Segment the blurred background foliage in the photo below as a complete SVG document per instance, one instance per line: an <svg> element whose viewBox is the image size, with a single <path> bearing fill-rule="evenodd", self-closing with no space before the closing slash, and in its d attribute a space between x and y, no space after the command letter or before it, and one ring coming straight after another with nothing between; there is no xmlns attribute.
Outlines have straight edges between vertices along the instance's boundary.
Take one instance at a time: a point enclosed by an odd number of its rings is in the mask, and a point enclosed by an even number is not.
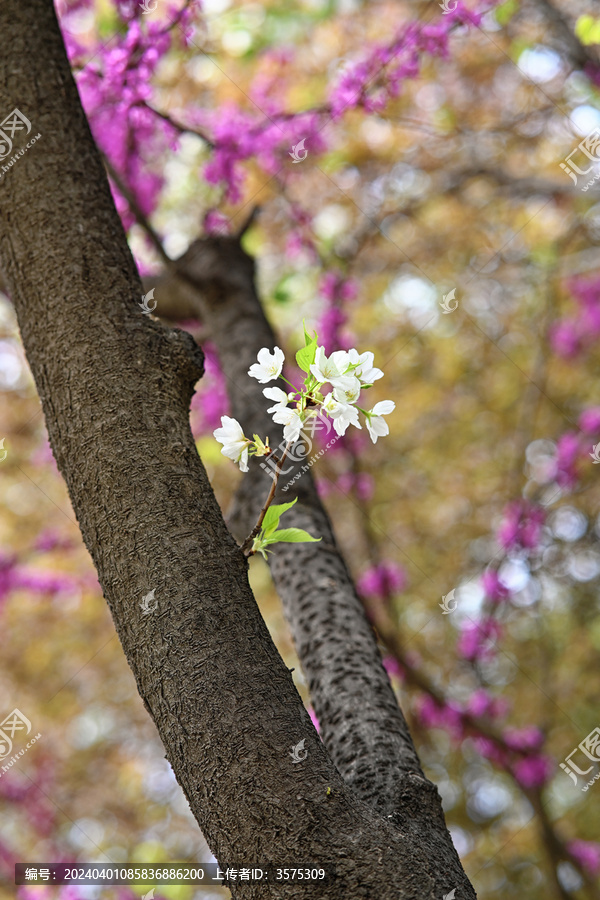
<svg viewBox="0 0 600 900"><path fill-rule="evenodd" d="M161 178L147 212L169 255L177 258L212 221L234 232L255 204L261 209L243 243L256 258L259 291L282 348L293 353L301 340L302 319L340 345L372 350L386 377L372 388L373 400L394 399L389 435L374 446L357 433L320 458L314 475L372 619L382 614L394 635L381 641L383 654L428 775L439 786L452 836L480 898L600 897L600 786L583 794L557 765L600 723L599 486L591 452L599 438L598 342L600 207L597 185L584 192L559 165L600 122L598 9L592 2L509 1L486 13L478 26L453 28L447 58L423 55L421 70L379 109L352 108L339 118L323 113L306 142L307 157L296 166L279 147L272 167L253 152L241 161L236 191L204 175L214 151L198 134L212 134L231 106L265 124L264 112L322 110L343 65L361 58L373 43L385 44L408 20L437 23L443 14L436 3L307 0L290 3L205 0L185 41L173 41L152 72L151 105L183 126L172 144L153 145L145 164ZM6 456L0 463L0 692L3 716L19 707L43 738L0 779L0 898L131 898L147 888L20 888L12 886L14 861L94 860L163 862L212 859L136 691L51 453L9 298L0 304L0 419ZM209 345L209 368L192 406L192 428L221 505L226 510L235 489L232 466L210 434L225 410L224 383ZM131 21L165 23L172 12L162 3L143 21L135 4L61 4L64 31L89 48L110 47ZM520 773L484 749L474 730L451 714L468 707L476 716L486 705L484 721L505 738L512 728L533 736L535 774ZM307 705L310 699L265 562L254 558L250 576L261 611ZM544 519L530 547L505 534L514 502L525 499ZM161 269L141 222L123 216L142 273ZM484 620L498 624L491 645L473 654L464 647L469 627ZM161 887L156 896L182 900L228 896L223 888ZM491 604L480 576L492 563L505 595ZM458 307L447 315L439 303L454 289ZM444 616L439 604L453 589L456 611ZM445 698L432 712L423 685ZM101 58L91 50L79 73ZM203 340L202 323L188 325Z"/></svg>

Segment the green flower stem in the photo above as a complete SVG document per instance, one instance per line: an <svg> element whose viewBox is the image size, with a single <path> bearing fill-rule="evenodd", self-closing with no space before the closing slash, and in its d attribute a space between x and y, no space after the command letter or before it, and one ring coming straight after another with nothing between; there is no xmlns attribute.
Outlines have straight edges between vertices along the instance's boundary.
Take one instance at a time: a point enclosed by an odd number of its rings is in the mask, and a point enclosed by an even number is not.
<svg viewBox="0 0 600 900"><path fill-rule="evenodd" d="M274 498L281 470L292 441L288 441L280 459L277 463L272 484L269 493L260 513L256 524L251 532L240 547L246 557L254 555L256 551L252 549L254 538L259 534L267 511Z"/></svg>

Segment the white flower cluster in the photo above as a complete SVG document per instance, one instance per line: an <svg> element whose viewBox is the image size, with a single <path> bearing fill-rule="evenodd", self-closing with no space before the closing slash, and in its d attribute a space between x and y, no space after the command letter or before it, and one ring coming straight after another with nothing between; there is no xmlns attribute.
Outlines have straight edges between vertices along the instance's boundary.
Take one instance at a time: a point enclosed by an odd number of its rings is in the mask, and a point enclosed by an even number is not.
<svg viewBox="0 0 600 900"><path fill-rule="evenodd" d="M390 432L384 417L396 408L392 401L380 401L370 410L365 410L357 405L361 392L383 376L383 372L374 366L373 352L358 353L356 349L335 351L328 358L323 347L317 345L317 335L312 338L305 332L306 345L296 356L297 363L307 374L301 390L287 382L292 390L287 392L278 387L264 388L263 395L275 403L268 410L276 423L284 426L283 433L286 442L293 443L298 439L305 422L323 412L330 418L338 435L343 435L350 424L360 429L359 412L363 412L367 429L373 442ZM215 438L223 444L222 453L236 462L244 472L248 471L248 454L266 456L272 450L255 435L253 441L245 437L241 425L233 418L222 416L222 427L214 431ZM251 366L248 373L263 385L281 377L284 361L284 352L276 346L272 353L265 347L258 352L258 362ZM328 384L332 390L323 396L322 389Z"/></svg>

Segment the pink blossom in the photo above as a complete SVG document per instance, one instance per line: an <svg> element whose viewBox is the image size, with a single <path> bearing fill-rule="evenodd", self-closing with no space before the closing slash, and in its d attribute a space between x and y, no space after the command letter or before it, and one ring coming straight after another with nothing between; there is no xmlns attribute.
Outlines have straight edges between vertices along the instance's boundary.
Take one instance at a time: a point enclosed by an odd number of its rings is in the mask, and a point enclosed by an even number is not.
<svg viewBox="0 0 600 900"><path fill-rule="evenodd" d="M391 561L383 561L377 565L367 569L359 579L357 584L359 592L366 597L378 597L385 599L403 590L407 583L407 577L404 569L399 565Z"/></svg>
<svg viewBox="0 0 600 900"><path fill-rule="evenodd" d="M332 302L336 300L346 301L355 299L358 293L358 286L355 280L350 278L346 279L341 273L334 271L328 271L323 275L319 284L319 292L326 299Z"/></svg>
<svg viewBox="0 0 600 900"><path fill-rule="evenodd" d="M580 416L578 424L582 431L587 434L592 435L600 433L600 406L596 407L593 407L583 411Z"/></svg>
<svg viewBox="0 0 600 900"><path fill-rule="evenodd" d="M518 751L538 750L544 743L545 737L542 731L533 725L519 729L508 729L504 731L503 738L507 746L511 749Z"/></svg>
<svg viewBox="0 0 600 900"><path fill-rule="evenodd" d="M587 872L593 876L600 874L600 843L580 840L575 840L568 844L568 849L572 855Z"/></svg>
<svg viewBox="0 0 600 900"><path fill-rule="evenodd" d="M476 718L484 716L488 718L497 718L503 716L507 710L507 703L505 700L492 697L485 689L479 688L470 696L465 709L465 712Z"/></svg>
<svg viewBox="0 0 600 900"><path fill-rule="evenodd" d="M521 785L526 788L537 788L541 787L549 780L555 765L553 761L548 757L540 755L538 756L527 756L515 762L512 768L516 778Z"/></svg>
<svg viewBox="0 0 600 900"><path fill-rule="evenodd" d="M543 524L545 520L545 511L540 507L524 499L512 502L505 508L505 516L498 533L498 537L501 545L505 550L516 549L533 549L538 545L541 535Z"/></svg>
<svg viewBox="0 0 600 900"><path fill-rule="evenodd" d="M404 671L395 657L388 655L382 658L382 663L389 676L402 680L404 679Z"/></svg>
<svg viewBox="0 0 600 900"><path fill-rule="evenodd" d="M229 414L229 403L224 376L221 369L215 348L210 342L203 343L205 373L198 390L193 396L191 406L191 424L192 432L195 438L199 437L201 434L210 433L219 426L221 416Z"/></svg>
<svg viewBox="0 0 600 900"><path fill-rule="evenodd" d="M567 285L576 304L576 314L563 319L554 324L550 331L550 341L556 353L565 357L572 357L586 348L600 335L600 276L596 275L590 277L577 277L570 280Z"/></svg>
<svg viewBox="0 0 600 900"><path fill-rule="evenodd" d="M347 110L362 107L368 112L379 112L385 108L390 100L400 95L404 81L417 78L420 70L420 53L442 58L447 57L449 36L457 20L465 24L477 25L481 18L479 14L468 10L460 1L451 14L430 25L415 21L401 27L390 43L371 45L360 61L350 65L341 73L330 92L330 107L333 118L337 119Z"/></svg>
<svg viewBox="0 0 600 900"><path fill-rule="evenodd" d="M567 432L559 438L557 444L556 467L556 481L559 486L572 488L577 481L576 463L581 451L581 448L579 436L573 432Z"/></svg>
<svg viewBox="0 0 600 900"><path fill-rule="evenodd" d="M471 660L488 658L494 654L493 644L502 635L502 629L499 623L492 619L488 619L478 623L464 623L462 629L458 644L458 652L464 659Z"/></svg>
<svg viewBox="0 0 600 900"><path fill-rule="evenodd" d="M43 594L47 594L74 593L78 588L78 582L71 576L65 573L44 572L17 568L14 572L13 577L13 588Z"/></svg>
<svg viewBox="0 0 600 900"><path fill-rule="evenodd" d="M155 209L164 178L161 167L157 163L165 151L176 146L178 135L174 128L144 105L153 99L152 78L159 63L171 46L172 33L151 22L146 28L123 7L120 11L127 26L124 34L117 33L114 41L98 45L93 58L94 64L86 65L78 75L78 88L96 142L135 198L137 204L145 215L151 214ZM134 217L116 185L110 184L118 209L127 228L133 223Z"/></svg>
<svg viewBox="0 0 600 900"><path fill-rule="evenodd" d="M457 704L449 703L442 706L437 703L430 695L423 695L416 700L416 711L419 718L423 725L428 728L433 727L445 728L451 732L455 738L460 738L463 734L463 727L461 711Z"/></svg>
<svg viewBox="0 0 600 900"><path fill-rule="evenodd" d="M488 599L494 603L498 603L506 599L510 594L509 590L500 579L497 571L489 568L483 575L481 579L482 586Z"/></svg>
<svg viewBox="0 0 600 900"><path fill-rule="evenodd" d="M208 210L204 217L204 230L207 235L228 235L230 232L230 221L227 217L217 210L213 208Z"/></svg>
<svg viewBox="0 0 600 900"><path fill-rule="evenodd" d="M570 319L566 319L552 326L550 330L549 340L553 350L558 355L566 358L570 358L576 355L581 349L581 341L579 331L576 320Z"/></svg>
<svg viewBox="0 0 600 900"><path fill-rule="evenodd" d="M49 552L58 549L69 549L74 546L74 542L70 539L66 539L56 531L52 529L47 529L40 534L35 541L34 548L40 552Z"/></svg>
<svg viewBox="0 0 600 900"><path fill-rule="evenodd" d="M358 499L362 501L367 501L371 500L374 494L375 485L375 481L373 477L370 473L362 472L356 476L354 487Z"/></svg>
<svg viewBox="0 0 600 900"><path fill-rule="evenodd" d="M337 306L329 306L323 313L317 323L317 332L319 336L319 341L325 348L327 354L330 354L335 349L349 349L349 342L344 340L341 336L340 328L347 322L347 315Z"/></svg>
<svg viewBox="0 0 600 900"><path fill-rule="evenodd" d="M476 736L473 740L477 751L485 758L504 768L508 765L508 754L493 740L483 736Z"/></svg>
<svg viewBox="0 0 600 900"><path fill-rule="evenodd" d="M317 478L315 479L317 492L320 499L324 499L330 495L334 489L330 480L323 478Z"/></svg>

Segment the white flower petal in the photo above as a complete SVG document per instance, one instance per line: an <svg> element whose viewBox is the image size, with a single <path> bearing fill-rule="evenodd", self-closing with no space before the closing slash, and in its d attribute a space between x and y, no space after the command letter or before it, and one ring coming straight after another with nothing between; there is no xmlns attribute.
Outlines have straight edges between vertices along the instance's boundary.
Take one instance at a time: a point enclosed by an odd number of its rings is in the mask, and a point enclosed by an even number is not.
<svg viewBox="0 0 600 900"><path fill-rule="evenodd" d="M224 444L229 443L233 441L246 440L241 425L236 419L226 416L221 416L222 427L215 430L213 434L216 440Z"/></svg>
<svg viewBox="0 0 600 900"><path fill-rule="evenodd" d="M395 407L395 403L389 400L379 401L381 402L376 403L370 413L375 416L387 415L394 411Z"/></svg>
<svg viewBox="0 0 600 900"><path fill-rule="evenodd" d="M257 354L258 362L253 364L248 371L249 376L256 378L261 383L265 383L278 378L282 370L285 357L282 350L276 346L272 354L267 348L262 348Z"/></svg>
<svg viewBox="0 0 600 900"><path fill-rule="evenodd" d="M263 395L268 399L275 401L279 404L287 405L288 401L288 395L281 389L277 387L272 387L263 389Z"/></svg>

